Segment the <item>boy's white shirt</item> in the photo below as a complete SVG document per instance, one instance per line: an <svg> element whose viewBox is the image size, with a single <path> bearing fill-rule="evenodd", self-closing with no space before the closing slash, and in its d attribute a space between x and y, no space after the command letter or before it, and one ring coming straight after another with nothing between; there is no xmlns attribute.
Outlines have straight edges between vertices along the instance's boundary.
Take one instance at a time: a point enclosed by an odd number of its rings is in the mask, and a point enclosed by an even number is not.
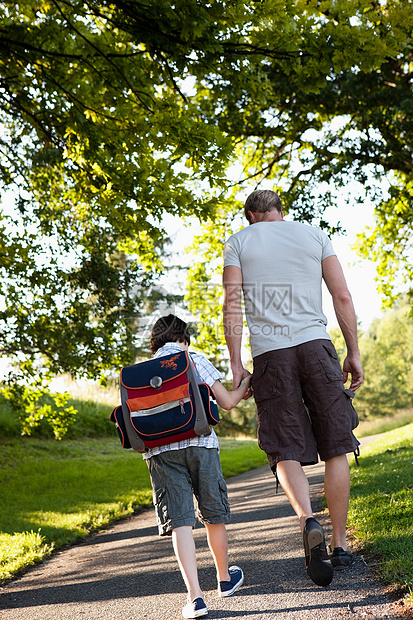
<svg viewBox="0 0 413 620"><path fill-rule="evenodd" d="M219 444L215 431L211 428L211 434L198 436L149 449L141 456L146 460L158 454L173 450L181 450L190 447L197 447L214 448L219 450ZM223 377L219 372L207 358L201 354L194 352L190 354L202 381L211 386L217 381L222 381ZM166 344L155 353L154 358L165 356L180 352L184 349L177 343L166 343Z"/></svg>

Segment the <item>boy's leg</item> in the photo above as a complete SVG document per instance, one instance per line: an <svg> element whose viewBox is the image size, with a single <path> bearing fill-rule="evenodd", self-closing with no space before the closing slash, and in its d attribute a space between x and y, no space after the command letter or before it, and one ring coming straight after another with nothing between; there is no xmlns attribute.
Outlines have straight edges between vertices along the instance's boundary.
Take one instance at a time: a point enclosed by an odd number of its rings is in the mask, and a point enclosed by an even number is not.
<svg viewBox="0 0 413 620"><path fill-rule="evenodd" d="M228 548L227 533L225 524L211 524L205 523L207 533L208 543L213 557L217 572L218 590L219 597L226 597L230 596L243 584L244 580L243 570L236 566L228 567Z"/></svg>
<svg viewBox="0 0 413 620"><path fill-rule="evenodd" d="M187 449L188 457L191 467L191 477L194 493L197 499L200 518L206 527L208 542L216 566L218 585L218 593L220 597L230 596L242 585L244 578L242 570L236 566L228 567L228 543L225 525L230 521L230 511L227 494L227 488L223 478L221 466L217 450L203 447L191 447Z"/></svg>
<svg viewBox="0 0 413 620"><path fill-rule="evenodd" d="M228 570L228 541L226 528L224 524L212 524L204 523L207 533L208 544L213 557L217 572L217 581L230 581L230 576Z"/></svg>
<svg viewBox="0 0 413 620"><path fill-rule="evenodd" d="M199 584L196 557L196 551L191 526L182 526L172 530L172 539L174 551L188 592L188 600L192 601L197 598L205 598Z"/></svg>
<svg viewBox="0 0 413 620"><path fill-rule="evenodd" d="M227 494L227 488L223 476L219 456L217 450L200 447L187 448L191 463L191 474L194 493L197 499L199 515L206 528L209 547L213 557L217 572L218 581L228 581L230 577L228 570L228 542L225 524L230 522L230 511Z"/></svg>

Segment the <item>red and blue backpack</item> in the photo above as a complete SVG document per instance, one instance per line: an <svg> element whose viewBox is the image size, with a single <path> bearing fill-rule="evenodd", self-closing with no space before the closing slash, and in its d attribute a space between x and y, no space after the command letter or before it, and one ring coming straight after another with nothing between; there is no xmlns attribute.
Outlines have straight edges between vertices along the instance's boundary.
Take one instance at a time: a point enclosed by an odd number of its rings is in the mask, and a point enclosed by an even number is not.
<svg viewBox="0 0 413 620"><path fill-rule="evenodd" d="M193 361L187 351L184 351L152 359L121 369L120 381L121 404L112 411L110 419L115 423L123 448L143 452L150 448L201 435L209 435L211 431L210 426L219 423L219 414L214 394L210 386L201 381Z"/></svg>

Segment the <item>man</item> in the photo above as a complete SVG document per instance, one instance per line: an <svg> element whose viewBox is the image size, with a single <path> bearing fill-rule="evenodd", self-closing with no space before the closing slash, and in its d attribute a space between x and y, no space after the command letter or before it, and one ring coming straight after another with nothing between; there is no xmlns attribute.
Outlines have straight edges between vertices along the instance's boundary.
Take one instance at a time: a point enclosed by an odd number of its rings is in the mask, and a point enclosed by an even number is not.
<svg viewBox="0 0 413 620"><path fill-rule="evenodd" d="M260 190L252 193L245 202L245 215L250 225L229 238L224 247L224 327L235 387L248 373L241 362L242 316L242 292L244 300L254 366L252 385L258 413L258 440L299 519L304 543L307 574L317 585L326 586L331 582L334 572L347 567L353 561L346 542L346 527L350 488L350 476L346 453L356 450L359 443L352 432L359 422L351 401L363 378L357 339L357 321L351 297L341 267L328 237L318 228L295 222L285 221L279 196L274 191ZM326 549L323 530L312 514L308 482L301 465L318 463L318 454L325 463L324 489L333 529L329 556ZM322 282L323 278L332 297L336 315L346 343L347 353L342 370L335 350L326 329L326 318L322 311ZM351 379L350 390L343 388L350 374Z"/></svg>

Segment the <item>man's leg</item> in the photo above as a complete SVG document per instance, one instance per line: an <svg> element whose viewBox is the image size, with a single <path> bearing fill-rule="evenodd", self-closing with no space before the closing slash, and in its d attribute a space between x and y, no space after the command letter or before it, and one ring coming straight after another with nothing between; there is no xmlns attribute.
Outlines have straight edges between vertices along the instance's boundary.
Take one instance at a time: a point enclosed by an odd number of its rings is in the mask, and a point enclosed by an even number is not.
<svg viewBox="0 0 413 620"><path fill-rule="evenodd" d="M306 519L313 516L310 499L309 484L306 476L299 461L288 460L277 463L277 475L280 483L283 489L299 519L301 532L303 531Z"/></svg>
<svg viewBox="0 0 413 620"><path fill-rule="evenodd" d="M333 528L331 548L340 547L347 550L346 535L346 529L350 490L350 475L347 457L344 453L325 462L325 471L324 490ZM308 481L300 464L295 461L281 461L277 466L277 473L280 483L300 521L301 532L307 518L312 516Z"/></svg>
<svg viewBox="0 0 413 620"><path fill-rule="evenodd" d="M314 583L321 586L327 586L332 582L334 571L326 550L323 529L316 519L312 518L312 512L308 481L300 463L296 461L287 460L277 463L277 473L279 481L299 519L303 538L307 573Z"/></svg>
<svg viewBox="0 0 413 620"><path fill-rule="evenodd" d="M325 473L324 490L331 520L333 528L331 543L330 545L332 549L339 547L347 550L346 530L350 491L350 474L348 462L346 454L343 454L325 461Z"/></svg>
<svg viewBox="0 0 413 620"><path fill-rule="evenodd" d="M196 557L196 551L191 526L180 526L172 530L172 539L174 551L188 592L188 600L191 601L199 597L203 599L204 596L199 584Z"/></svg>

